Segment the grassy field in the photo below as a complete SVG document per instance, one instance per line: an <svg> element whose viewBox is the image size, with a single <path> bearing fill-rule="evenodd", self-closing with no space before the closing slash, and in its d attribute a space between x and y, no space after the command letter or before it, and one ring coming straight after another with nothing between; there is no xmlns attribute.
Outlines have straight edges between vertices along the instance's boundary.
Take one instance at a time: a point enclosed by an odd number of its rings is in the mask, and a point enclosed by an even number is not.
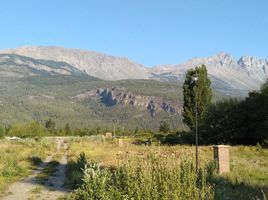
<svg viewBox="0 0 268 200"><path fill-rule="evenodd" d="M230 166L231 172L221 176L217 175L213 163L213 150L212 146L202 146L199 148L200 158L200 169L197 176L195 169L195 147L183 145L169 146L156 144L150 145L136 145L132 144L132 138L125 138L123 143L120 147L117 140L113 139L106 139L102 136L92 136L88 137L69 137L64 140L69 144L68 153L68 162L66 176L65 186L75 190L64 199L113 199L265 199L268 195L268 149L264 149L259 146L232 146L230 149ZM33 139L29 139L18 142L10 142L6 140L0 140L0 191L5 190L8 184L28 175L31 169L35 168L39 162L49 155L56 151L55 144L52 138L44 138L37 141ZM52 174L50 168L43 173ZM32 192L38 192L41 188L37 188Z"/></svg>
<svg viewBox="0 0 268 200"><path fill-rule="evenodd" d="M0 142L0 192L4 191L8 185L8 184L28 175L31 171L33 169L46 157L54 151L55 147L54 142L50 139L40 139L42 140L28 139L24 140L15 142L11 142L5 139L1 139Z"/></svg>
<svg viewBox="0 0 268 200"><path fill-rule="evenodd" d="M103 142L104 139L95 137L91 139L73 139L69 141L69 162L73 164L79 160L81 168L81 153L85 152L85 159L99 163L101 168L119 168L122 166L128 166L127 170L133 170L133 168L141 168L142 179L145 183L149 183L148 172L151 177L150 170L154 167L160 167L157 174L164 175L172 166L179 167L177 171L171 171L176 178L182 177L174 174L183 172L184 168L181 168L181 164L190 162L190 166L186 166L187 169L194 165L195 151L195 147L187 146L162 146L158 145L146 146L134 145L129 142L125 142L125 146L121 147L114 141ZM205 173L201 175L206 177L206 181L203 186L207 188L205 193L202 193L200 187L192 188L190 199L193 199L200 195L204 194L207 199L213 198L218 199L265 199L268 195L268 149L263 149L259 146L235 146L230 148L230 166L231 172L225 175L219 176L214 171L211 173L209 168L213 162L212 146L203 146L199 148L201 168ZM67 180L71 186L73 179L72 172L75 168L74 166L69 168L69 175ZM176 180L172 179L164 179L162 184L167 184L169 181L176 185ZM190 170L187 179L193 178L196 170ZM145 195L146 192L139 188L141 194ZM150 164L152 159L159 164ZM193 186L197 180L192 181ZM77 170L73 174L78 175ZM139 179L131 179L134 182ZM179 184L178 188L184 187ZM166 177L170 176L167 172ZM194 195L197 188L198 192ZM155 198L159 200L164 198ZM168 187L172 190L171 186ZM179 195L184 195L184 193Z"/></svg>

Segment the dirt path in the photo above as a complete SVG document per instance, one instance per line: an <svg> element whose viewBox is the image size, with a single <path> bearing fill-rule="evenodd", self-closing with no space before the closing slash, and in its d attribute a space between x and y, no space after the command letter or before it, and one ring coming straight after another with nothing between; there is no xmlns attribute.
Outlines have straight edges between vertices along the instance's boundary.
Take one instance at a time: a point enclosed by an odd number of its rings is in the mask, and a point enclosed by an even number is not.
<svg viewBox="0 0 268 200"><path fill-rule="evenodd" d="M48 200L46 199L53 200L51 199L56 199L59 197L68 193L68 192L69 191L62 187L64 183L65 179L65 175L67 160L67 149L68 147L66 143L65 142L63 146L64 150L64 154L59 162L61 163L57 166L57 170L55 174L49 178L48 182L45 189L40 195L41 199Z"/></svg>
<svg viewBox="0 0 268 200"><path fill-rule="evenodd" d="M67 150L68 146L67 145L62 138L57 138L57 150L54 155L48 156L44 162L29 176L21 180L10 185L3 198L3 200L26 200L30 199L34 200L35 199L53 200L59 197L68 193L68 190L64 189L63 186L65 178L65 174L67 161ZM35 178L37 174L41 173L46 166L48 162L50 162L56 154L62 154L62 156L57 167L57 171L51 176L49 178L45 185L40 184L36 178Z"/></svg>

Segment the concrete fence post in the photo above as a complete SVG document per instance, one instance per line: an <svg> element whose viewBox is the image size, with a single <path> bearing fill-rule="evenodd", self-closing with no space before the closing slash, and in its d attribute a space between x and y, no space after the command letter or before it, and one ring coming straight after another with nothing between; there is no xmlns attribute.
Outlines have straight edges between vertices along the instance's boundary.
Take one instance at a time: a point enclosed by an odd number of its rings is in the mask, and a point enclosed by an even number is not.
<svg viewBox="0 0 268 200"><path fill-rule="evenodd" d="M217 168L219 174L228 173L230 171L229 162L229 146L225 145L214 145L213 149L214 151L214 159L216 164L216 168Z"/></svg>

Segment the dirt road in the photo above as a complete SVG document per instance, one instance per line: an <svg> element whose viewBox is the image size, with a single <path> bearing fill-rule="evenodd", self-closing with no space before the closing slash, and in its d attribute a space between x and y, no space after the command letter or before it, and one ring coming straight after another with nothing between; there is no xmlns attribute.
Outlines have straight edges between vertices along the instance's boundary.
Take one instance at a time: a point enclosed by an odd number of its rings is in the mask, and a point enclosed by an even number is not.
<svg viewBox="0 0 268 200"><path fill-rule="evenodd" d="M32 200L36 199L53 200L59 197L68 193L68 190L63 187L64 182L65 178L65 174L67 161L67 149L68 147L63 138L56 138L57 149L54 155L47 157L45 161L41 164L39 166L31 175L25 178L10 185L8 189L4 195L3 200L26 200L30 199ZM45 184L41 184L36 178L36 174L37 175L42 172L49 162L53 160L58 155L62 155L61 159L59 160L59 164L56 171L53 175L49 177Z"/></svg>

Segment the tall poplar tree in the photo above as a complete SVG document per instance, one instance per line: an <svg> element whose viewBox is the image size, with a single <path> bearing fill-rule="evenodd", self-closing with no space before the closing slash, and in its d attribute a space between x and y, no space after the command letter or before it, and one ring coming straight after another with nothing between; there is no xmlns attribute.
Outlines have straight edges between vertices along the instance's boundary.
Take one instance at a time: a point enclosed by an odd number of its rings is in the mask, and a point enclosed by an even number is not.
<svg viewBox="0 0 268 200"><path fill-rule="evenodd" d="M202 66L191 69L186 73L186 78L183 87L184 102L183 107L183 115L184 119L183 120L186 125L192 130L194 129L195 123L195 100L197 100L197 110L198 118L202 117L202 116L210 103L212 96L211 82L208 77L207 72L206 66L202 64ZM197 74L199 78L196 82L196 84L192 79L193 74ZM195 90L196 92L196 98L195 95Z"/></svg>

